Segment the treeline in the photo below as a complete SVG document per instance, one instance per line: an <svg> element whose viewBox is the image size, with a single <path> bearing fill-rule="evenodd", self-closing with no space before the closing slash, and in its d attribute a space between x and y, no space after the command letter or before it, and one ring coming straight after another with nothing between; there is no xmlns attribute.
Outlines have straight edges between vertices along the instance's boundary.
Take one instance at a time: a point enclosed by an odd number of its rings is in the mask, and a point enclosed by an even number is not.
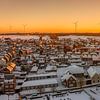
<svg viewBox="0 0 100 100"><path fill-rule="evenodd" d="M56 35L60 36L71 35L84 36L100 36L100 33L42 33L37 32L33 33L1 33L0 35Z"/></svg>

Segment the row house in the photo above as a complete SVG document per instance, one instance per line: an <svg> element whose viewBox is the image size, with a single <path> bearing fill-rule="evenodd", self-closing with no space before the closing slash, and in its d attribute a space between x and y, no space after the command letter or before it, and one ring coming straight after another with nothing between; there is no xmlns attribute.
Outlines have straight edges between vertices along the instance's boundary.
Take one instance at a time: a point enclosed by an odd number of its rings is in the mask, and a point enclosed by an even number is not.
<svg viewBox="0 0 100 100"><path fill-rule="evenodd" d="M0 74L0 93L3 93L4 91L4 74Z"/></svg>
<svg viewBox="0 0 100 100"><path fill-rule="evenodd" d="M91 84L93 84L100 83L100 67L99 66L97 67L92 66L94 67L90 67L87 71L90 78Z"/></svg>
<svg viewBox="0 0 100 100"><path fill-rule="evenodd" d="M80 55L78 55L72 54L68 60L71 64L80 65L82 61Z"/></svg>
<svg viewBox="0 0 100 100"><path fill-rule="evenodd" d="M57 72L57 66L53 65L47 65L46 70L44 71L49 72Z"/></svg>
<svg viewBox="0 0 100 100"><path fill-rule="evenodd" d="M3 68L7 67L6 66L6 60L4 59L0 59L0 69Z"/></svg>
<svg viewBox="0 0 100 100"><path fill-rule="evenodd" d="M97 67L98 66L94 67L93 66L88 68L87 70L77 67L73 66L75 67L69 66L71 67L68 67L65 73L61 76L61 80L64 86L69 88L78 87L82 88L83 86L94 85L100 83L100 67L99 66Z"/></svg>
<svg viewBox="0 0 100 100"><path fill-rule="evenodd" d="M27 81L23 83L21 88L22 90L22 92L30 90L35 90L33 91L37 90L38 93L48 92L51 91L55 91L58 86L58 83L56 79L55 78L51 79L53 78L49 79L37 80L35 80Z"/></svg>
<svg viewBox="0 0 100 100"><path fill-rule="evenodd" d="M68 56L63 54L59 54L59 52L56 56L56 53L54 56L50 56L50 59L56 61L57 62L64 63L68 63Z"/></svg>
<svg viewBox="0 0 100 100"><path fill-rule="evenodd" d="M89 53L87 52L88 53L83 53L81 56L82 61L83 61L88 65L98 65L100 63L99 59L100 61L99 56L96 52Z"/></svg>
<svg viewBox="0 0 100 100"><path fill-rule="evenodd" d="M12 74L5 74L4 85L4 92L7 93L9 92L14 93L15 91L16 83L16 79L14 75Z"/></svg>
<svg viewBox="0 0 100 100"><path fill-rule="evenodd" d="M55 72L49 72L51 73L39 74L30 74L26 76L26 81L35 80L39 80L52 78L57 78L57 73Z"/></svg>
<svg viewBox="0 0 100 100"><path fill-rule="evenodd" d="M84 69L81 67L74 65L70 65L72 66L67 67L65 72L64 73L61 77L61 80L63 84L67 87L71 87L69 88L74 87L81 87L85 84L83 80L84 80Z"/></svg>
<svg viewBox="0 0 100 100"><path fill-rule="evenodd" d="M37 66L33 66L30 71L31 74L36 73L37 73L38 69L38 67Z"/></svg>
<svg viewBox="0 0 100 100"><path fill-rule="evenodd" d="M88 52L89 50L89 48L87 47L82 47L80 48L79 49L79 50L82 54L84 52Z"/></svg>
<svg viewBox="0 0 100 100"><path fill-rule="evenodd" d="M93 64L92 59L93 59L91 55L83 55L81 56L82 62L83 60L86 64L87 65L89 66Z"/></svg>
<svg viewBox="0 0 100 100"><path fill-rule="evenodd" d="M45 58L40 58L38 59L39 69L45 69L46 67L46 62Z"/></svg>
<svg viewBox="0 0 100 100"><path fill-rule="evenodd" d="M93 57L93 65L100 65L100 56L96 56L98 57Z"/></svg>
<svg viewBox="0 0 100 100"><path fill-rule="evenodd" d="M15 70L16 66L16 64L11 62L11 63L8 64L8 65L4 70L5 73L11 73Z"/></svg>
<svg viewBox="0 0 100 100"><path fill-rule="evenodd" d="M8 63L12 60L15 55L15 51L12 50L12 51L4 55L5 56L1 59L3 59L7 62L5 63Z"/></svg>
<svg viewBox="0 0 100 100"><path fill-rule="evenodd" d="M57 68L65 68L69 66L66 64L57 64Z"/></svg>
<svg viewBox="0 0 100 100"><path fill-rule="evenodd" d="M61 78L61 80L63 83L63 85L67 86L69 88L73 87L77 87L77 80L73 75L68 72L69 73L64 74Z"/></svg>

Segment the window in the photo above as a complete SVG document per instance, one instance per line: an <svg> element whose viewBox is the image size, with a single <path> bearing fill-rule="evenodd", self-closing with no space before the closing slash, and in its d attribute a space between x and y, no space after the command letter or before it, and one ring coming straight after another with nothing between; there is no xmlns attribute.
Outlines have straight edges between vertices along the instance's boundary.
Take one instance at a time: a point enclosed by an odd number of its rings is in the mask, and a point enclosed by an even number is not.
<svg viewBox="0 0 100 100"><path fill-rule="evenodd" d="M25 87L23 87L22 90L27 90L27 88Z"/></svg>
<svg viewBox="0 0 100 100"><path fill-rule="evenodd" d="M46 88L49 86L45 85L45 89Z"/></svg>
<svg viewBox="0 0 100 100"><path fill-rule="evenodd" d="M91 84L91 80L87 80L86 83L87 85Z"/></svg>
<svg viewBox="0 0 100 100"><path fill-rule="evenodd" d="M52 78L55 78L55 76L52 76Z"/></svg>
<svg viewBox="0 0 100 100"><path fill-rule="evenodd" d="M75 83L75 81L72 82Z"/></svg>
<svg viewBox="0 0 100 100"><path fill-rule="evenodd" d="M70 78L71 82L73 79L74 78Z"/></svg>
<svg viewBox="0 0 100 100"><path fill-rule="evenodd" d="M8 85L4 87L6 88L10 87L8 86Z"/></svg>
<svg viewBox="0 0 100 100"><path fill-rule="evenodd" d="M13 88L13 85L10 85L10 88Z"/></svg>
<svg viewBox="0 0 100 100"><path fill-rule="evenodd" d="M47 78L50 78L50 76L47 76Z"/></svg>
<svg viewBox="0 0 100 100"><path fill-rule="evenodd" d="M30 90L30 87L27 87L27 90Z"/></svg>
<svg viewBox="0 0 100 100"><path fill-rule="evenodd" d="M71 84L71 81L69 81L69 84Z"/></svg>
<svg viewBox="0 0 100 100"><path fill-rule="evenodd" d="M30 86L29 89L30 90L33 88Z"/></svg>
<svg viewBox="0 0 100 100"><path fill-rule="evenodd" d="M73 87L73 84L70 84L71 87Z"/></svg>
<svg viewBox="0 0 100 100"><path fill-rule="evenodd" d="M94 83L95 83L94 79L93 82Z"/></svg>
<svg viewBox="0 0 100 100"><path fill-rule="evenodd" d="M46 83L45 87L48 88L48 85Z"/></svg>

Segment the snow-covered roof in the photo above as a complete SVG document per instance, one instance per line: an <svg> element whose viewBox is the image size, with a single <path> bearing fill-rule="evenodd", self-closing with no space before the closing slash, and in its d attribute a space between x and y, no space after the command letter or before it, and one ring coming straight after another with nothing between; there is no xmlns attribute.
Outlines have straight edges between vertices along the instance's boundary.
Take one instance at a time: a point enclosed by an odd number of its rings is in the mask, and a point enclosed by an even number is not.
<svg viewBox="0 0 100 100"><path fill-rule="evenodd" d="M43 58L39 58L38 61L39 59L39 63L45 63L45 59Z"/></svg>
<svg viewBox="0 0 100 100"><path fill-rule="evenodd" d="M96 74L100 74L100 67L90 67L87 71L90 77L92 77Z"/></svg>
<svg viewBox="0 0 100 100"><path fill-rule="evenodd" d="M19 98L18 94L12 94L14 95L9 94L9 98L8 95L0 95L0 100L18 100Z"/></svg>
<svg viewBox="0 0 100 100"><path fill-rule="evenodd" d="M10 72L13 71L13 70L16 66L16 64L14 63L10 63L7 67L7 68Z"/></svg>
<svg viewBox="0 0 100 100"><path fill-rule="evenodd" d="M56 63L56 62L53 58L52 60L51 58L50 63Z"/></svg>
<svg viewBox="0 0 100 100"><path fill-rule="evenodd" d="M39 74L30 74L26 76L27 78L32 77L39 77L50 76L54 76L58 74L55 72L49 72L51 73Z"/></svg>
<svg viewBox="0 0 100 100"><path fill-rule="evenodd" d="M21 67L20 66L16 66L16 70L15 68L16 71L21 71Z"/></svg>
<svg viewBox="0 0 100 100"><path fill-rule="evenodd" d="M44 40L50 40L50 37L47 35L46 35L41 38Z"/></svg>
<svg viewBox="0 0 100 100"><path fill-rule="evenodd" d="M68 65L66 64L59 64L58 67L68 67Z"/></svg>
<svg viewBox="0 0 100 100"><path fill-rule="evenodd" d="M72 54L72 52L70 51L68 52L66 53L68 54Z"/></svg>
<svg viewBox="0 0 100 100"><path fill-rule="evenodd" d="M76 51L75 54L81 54L81 52Z"/></svg>
<svg viewBox="0 0 100 100"><path fill-rule="evenodd" d="M68 71L73 74L85 73L84 72L84 71L83 67L80 67L76 65L69 65L71 66L67 67L65 73L69 72Z"/></svg>
<svg viewBox="0 0 100 100"><path fill-rule="evenodd" d="M38 69L37 65L36 67L35 65L33 68L32 66L31 73L33 71L37 71Z"/></svg>
<svg viewBox="0 0 100 100"><path fill-rule="evenodd" d="M53 65L47 65L46 70L47 71L54 71L55 70L56 72L57 68L57 67Z"/></svg>
<svg viewBox="0 0 100 100"><path fill-rule="evenodd" d="M76 81L76 79L73 75L68 72L69 73L64 74L61 78L62 81L67 80L71 77L73 77Z"/></svg>
<svg viewBox="0 0 100 100"><path fill-rule="evenodd" d="M4 78L4 73L0 73L0 78Z"/></svg>
<svg viewBox="0 0 100 100"><path fill-rule="evenodd" d="M64 58L67 59L68 59L68 55L65 55Z"/></svg>
<svg viewBox="0 0 100 100"><path fill-rule="evenodd" d="M21 73L22 72L16 71L11 72L15 75L20 75Z"/></svg>
<svg viewBox="0 0 100 100"><path fill-rule="evenodd" d="M36 53L32 55L35 57L39 57L39 55L40 54Z"/></svg>
<svg viewBox="0 0 100 100"><path fill-rule="evenodd" d="M71 55L71 58L74 59L80 59L80 55Z"/></svg>
<svg viewBox="0 0 100 100"><path fill-rule="evenodd" d="M52 79L47 79L39 80L27 81L22 84L22 88L23 87L36 86L45 85L54 84L58 84L57 80L54 78Z"/></svg>
<svg viewBox="0 0 100 100"><path fill-rule="evenodd" d="M63 57L64 56L64 52L63 54L59 54L58 57Z"/></svg>
<svg viewBox="0 0 100 100"><path fill-rule="evenodd" d="M93 56L93 61L100 61L100 56Z"/></svg>
<svg viewBox="0 0 100 100"><path fill-rule="evenodd" d="M92 58L92 56L90 55L83 55L82 58Z"/></svg>
<svg viewBox="0 0 100 100"><path fill-rule="evenodd" d="M77 63L81 62L81 59L73 59L69 60L71 59L67 60L72 63Z"/></svg>
<svg viewBox="0 0 100 100"><path fill-rule="evenodd" d="M50 56L50 59L58 59L58 57L56 56Z"/></svg>
<svg viewBox="0 0 100 100"><path fill-rule="evenodd" d="M1 66L5 66L6 65L6 61L3 57L1 60L0 58L0 64Z"/></svg>
<svg viewBox="0 0 100 100"><path fill-rule="evenodd" d="M5 83L10 83L8 82L12 83L13 81L13 79L9 79L11 80L4 80Z"/></svg>
<svg viewBox="0 0 100 100"><path fill-rule="evenodd" d="M16 83L23 83L25 81L22 79L16 79Z"/></svg>
<svg viewBox="0 0 100 100"><path fill-rule="evenodd" d="M23 56L21 56L20 59L23 60L26 58Z"/></svg>
<svg viewBox="0 0 100 100"><path fill-rule="evenodd" d="M16 89L20 89L21 87L22 86L18 85L17 84Z"/></svg>
<svg viewBox="0 0 100 100"><path fill-rule="evenodd" d="M89 54L97 56L97 53L95 52L93 52Z"/></svg>

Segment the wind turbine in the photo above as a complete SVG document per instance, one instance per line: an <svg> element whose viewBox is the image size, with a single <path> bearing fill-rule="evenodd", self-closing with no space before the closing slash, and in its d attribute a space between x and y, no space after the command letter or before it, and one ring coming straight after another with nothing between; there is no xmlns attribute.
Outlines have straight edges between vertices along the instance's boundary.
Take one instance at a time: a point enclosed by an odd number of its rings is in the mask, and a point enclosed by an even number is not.
<svg viewBox="0 0 100 100"><path fill-rule="evenodd" d="M9 29L9 33L13 32L12 31L12 26L10 24Z"/></svg>
<svg viewBox="0 0 100 100"><path fill-rule="evenodd" d="M100 26L100 23L97 23L98 26Z"/></svg>
<svg viewBox="0 0 100 100"><path fill-rule="evenodd" d="M74 26L75 24L74 28L75 26L75 34L77 32L78 22L77 20L75 23L74 21Z"/></svg>
<svg viewBox="0 0 100 100"><path fill-rule="evenodd" d="M23 25L24 31L25 34L26 30L27 24L25 24Z"/></svg>

